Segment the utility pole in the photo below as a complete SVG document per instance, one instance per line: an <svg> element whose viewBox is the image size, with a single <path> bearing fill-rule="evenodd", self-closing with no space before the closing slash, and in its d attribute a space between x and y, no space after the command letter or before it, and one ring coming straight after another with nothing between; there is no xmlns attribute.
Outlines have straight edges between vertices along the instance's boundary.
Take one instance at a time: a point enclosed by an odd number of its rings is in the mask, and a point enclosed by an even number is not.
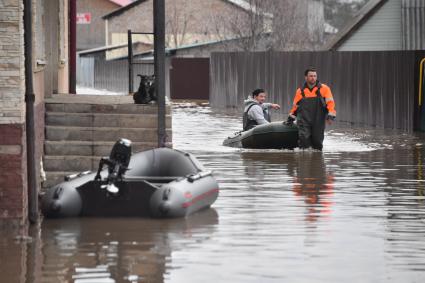
<svg viewBox="0 0 425 283"><path fill-rule="evenodd" d="M129 92L129 94L133 94L133 82L134 84L133 77L133 57L132 38L132 34L131 30L128 30L128 53L128 68L129 84L128 88Z"/></svg>
<svg viewBox="0 0 425 283"><path fill-rule="evenodd" d="M158 101L158 147L165 147L167 137L166 134L166 126L165 91L165 0L153 0L154 26L154 58L155 80L155 89L157 93Z"/></svg>

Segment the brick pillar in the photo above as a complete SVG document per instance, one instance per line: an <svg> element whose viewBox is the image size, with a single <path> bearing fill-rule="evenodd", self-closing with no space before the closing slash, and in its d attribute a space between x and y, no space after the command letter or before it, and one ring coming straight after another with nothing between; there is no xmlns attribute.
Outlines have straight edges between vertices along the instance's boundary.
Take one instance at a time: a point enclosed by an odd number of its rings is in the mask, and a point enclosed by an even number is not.
<svg viewBox="0 0 425 283"><path fill-rule="evenodd" d="M26 146L25 133L25 107L24 96L25 90L23 20L23 4L21 0L9 0L7 1L0 1L0 218L25 220L27 216Z"/></svg>

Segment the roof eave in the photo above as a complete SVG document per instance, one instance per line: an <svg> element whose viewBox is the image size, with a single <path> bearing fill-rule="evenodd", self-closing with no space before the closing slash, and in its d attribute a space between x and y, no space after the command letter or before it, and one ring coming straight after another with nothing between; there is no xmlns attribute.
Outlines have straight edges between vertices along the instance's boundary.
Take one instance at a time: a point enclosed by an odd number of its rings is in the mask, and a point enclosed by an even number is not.
<svg viewBox="0 0 425 283"><path fill-rule="evenodd" d="M103 16L102 17L103 20L106 20L112 17L119 15L132 8L148 0L137 0L127 5L119 8Z"/></svg>

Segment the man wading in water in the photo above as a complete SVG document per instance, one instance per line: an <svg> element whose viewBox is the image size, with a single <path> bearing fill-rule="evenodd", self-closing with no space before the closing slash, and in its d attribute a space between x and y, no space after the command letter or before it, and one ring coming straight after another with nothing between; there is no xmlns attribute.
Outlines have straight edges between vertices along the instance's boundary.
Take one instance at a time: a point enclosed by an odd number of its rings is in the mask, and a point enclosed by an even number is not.
<svg viewBox="0 0 425 283"><path fill-rule="evenodd" d="M280 105L271 103L265 103L266 97L266 92L262 89L257 89L253 91L252 96L247 99L244 103L245 107L243 117L243 130L246 131L258 125L270 123L271 121L270 115L268 111L271 108L276 109L280 109Z"/></svg>
<svg viewBox="0 0 425 283"><path fill-rule="evenodd" d="M299 148L304 149L311 147L318 150L322 150L323 146L324 134L326 120L329 124L336 119L335 103L330 88L326 85L320 83L317 79L317 72L315 68L308 68L305 72L305 82L303 86L297 89L294 99L292 108L286 123L291 125L297 117L297 123L299 130Z"/></svg>

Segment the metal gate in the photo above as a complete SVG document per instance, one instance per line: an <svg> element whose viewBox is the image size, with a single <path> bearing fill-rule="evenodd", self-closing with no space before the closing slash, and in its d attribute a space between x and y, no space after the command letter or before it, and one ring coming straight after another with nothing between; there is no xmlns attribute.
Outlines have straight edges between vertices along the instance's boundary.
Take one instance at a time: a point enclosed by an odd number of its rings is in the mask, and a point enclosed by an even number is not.
<svg viewBox="0 0 425 283"><path fill-rule="evenodd" d="M209 58L172 58L172 68L170 69L171 99L186 99L209 100L210 72L210 62Z"/></svg>

